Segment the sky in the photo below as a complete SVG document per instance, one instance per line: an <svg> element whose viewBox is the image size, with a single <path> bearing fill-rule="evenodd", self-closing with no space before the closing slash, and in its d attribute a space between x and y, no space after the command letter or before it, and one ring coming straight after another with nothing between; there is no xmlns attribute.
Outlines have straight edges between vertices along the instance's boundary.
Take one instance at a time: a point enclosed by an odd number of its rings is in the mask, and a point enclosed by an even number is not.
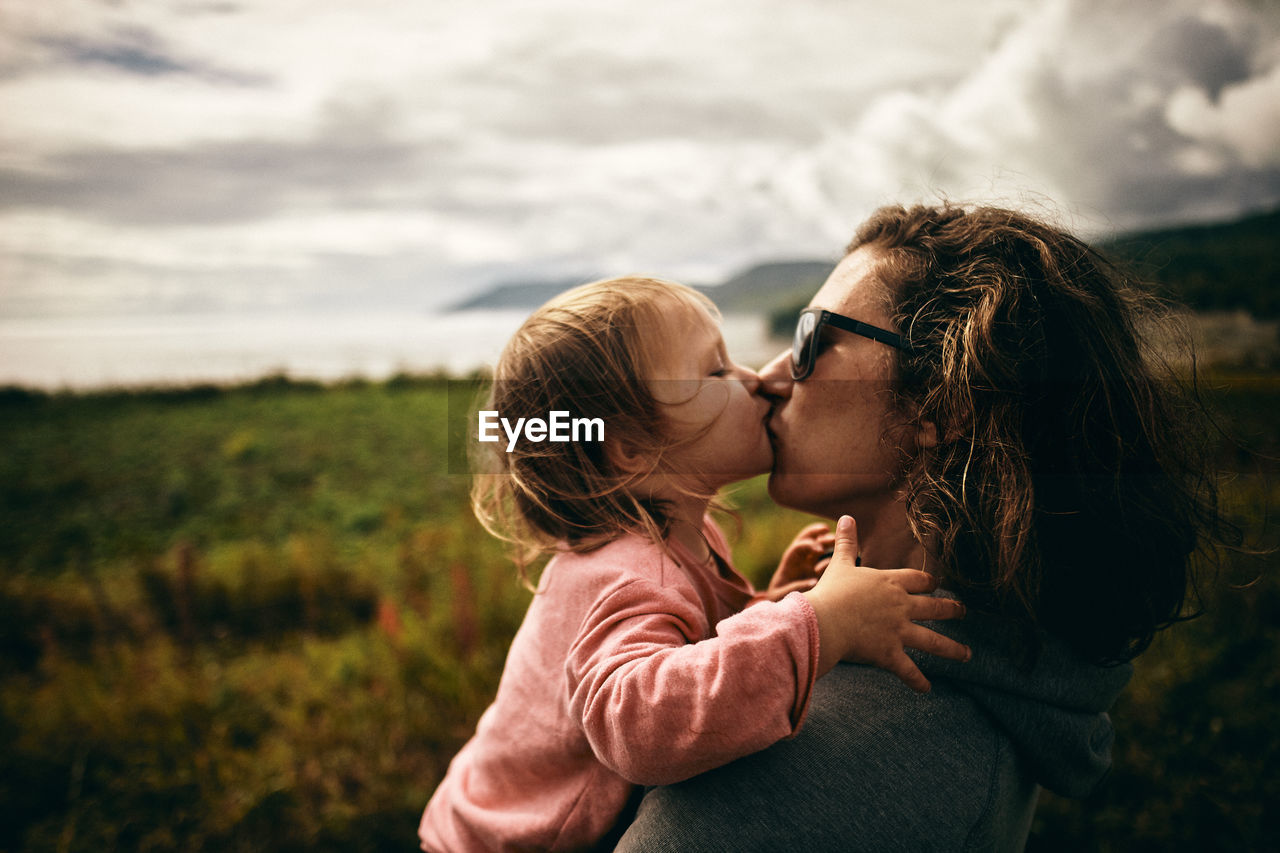
<svg viewBox="0 0 1280 853"><path fill-rule="evenodd" d="M980 3L933 0L897 4L826 0L166 0L8 0L0 10L0 317L32 317L382 306L412 310L436 308L496 282L641 273L710 284L763 259L835 258L858 222L880 205L948 197L1035 209L1088 237L1165 224L1221 220L1280 203L1280 3L1237 0L994 0Z"/></svg>

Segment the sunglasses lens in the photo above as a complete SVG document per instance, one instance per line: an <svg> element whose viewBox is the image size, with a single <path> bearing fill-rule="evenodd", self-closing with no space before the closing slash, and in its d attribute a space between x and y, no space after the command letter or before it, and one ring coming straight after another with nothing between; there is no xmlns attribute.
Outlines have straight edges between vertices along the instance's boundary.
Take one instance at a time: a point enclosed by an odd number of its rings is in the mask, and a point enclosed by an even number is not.
<svg viewBox="0 0 1280 853"><path fill-rule="evenodd" d="M811 369L814 345L814 334L817 323L817 319L814 314L806 312L801 314L798 320L792 345L791 364L792 378L798 380L807 376Z"/></svg>

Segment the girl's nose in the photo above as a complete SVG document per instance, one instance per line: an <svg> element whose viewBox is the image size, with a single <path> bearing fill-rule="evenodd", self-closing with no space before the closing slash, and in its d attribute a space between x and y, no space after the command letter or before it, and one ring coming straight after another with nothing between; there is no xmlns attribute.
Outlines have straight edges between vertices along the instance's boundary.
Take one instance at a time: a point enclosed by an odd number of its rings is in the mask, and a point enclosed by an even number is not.
<svg viewBox="0 0 1280 853"><path fill-rule="evenodd" d="M775 398L789 398L791 393L794 382L791 378L790 365L790 351L784 351L762 368L758 375L762 386L762 392L767 396Z"/></svg>
<svg viewBox="0 0 1280 853"><path fill-rule="evenodd" d="M735 369L737 377L743 384L748 392L754 394L758 392L761 386L761 378L759 374L749 368L739 365L735 365Z"/></svg>

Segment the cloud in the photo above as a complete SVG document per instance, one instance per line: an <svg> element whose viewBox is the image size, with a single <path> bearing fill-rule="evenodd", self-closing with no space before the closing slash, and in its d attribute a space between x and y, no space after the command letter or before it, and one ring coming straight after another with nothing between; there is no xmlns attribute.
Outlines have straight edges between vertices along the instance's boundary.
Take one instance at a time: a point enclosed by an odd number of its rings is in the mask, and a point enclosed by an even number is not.
<svg viewBox="0 0 1280 853"><path fill-rule="evenodd" d="M1167 104L1166 116L1170 125L1188 138L1207 146L1207 155L1218 167L1212 171L1226 172L1234 161L1255 171L1268 171L1280 167L1280 61L1264 74L1223 87L1215 93L1191 86L1179 88Z"/></svg>
<svg viewBox="0 0 1280 853"><path fill-rule="evenodd" d="M207 62L178 56L165 46L160 38L150 30L138 27L123 27L102 38L54 35L38 37L36 42L50 51L49 65L67 64L88 69L104 69L147 77L174 75L193 76L209 83L239 85L264 85L269 81L265 75L235 71Z"/></svg>
<svg viewBox="0 0 1280 853"><path fill-rule="evenodd" d="M1084 218L1086 229L1122 228L1221 215L1280 200L1280 169L1273 153L1280 150L1276 89L1277 55L1274 41L1256 37L1257 22L1245 15L1225 19L1206 16L1201 5L1185 2L1119 12L1109 5L1053 0L1042 4L1008 30L983 61L950 85L929 90L893 88L878 95L847 131L828 141L815 155L837 201L942 193L963 197L1043 197Z"/></svg>
<svg viewBox="0 0 1280 853"><path fill-rule="evenodd" d="M147 225L121 228L32 215L10 220L0 238L0 317L207 312L295 307L360 309L375 307L420 311L448 303L498 277L511 258L463 220L425 216L414 219L355 213L337 218L322 216L224 228L177 228L158 233Z"/></svg>
<svg viewBox="0 0 1280 853"><path fill-rule="evenodd" d="M1147 59L1168 78L1180 83L1185 82L1205 91L1211 99L1216 99L1224 88L1248 79L1252 75L1251 58L1254 48L1248 44L1250 33L1234 30L1225 25L1195 17L1187 17L1173 21L1156 32L1146 49Z"/></svg>
<svg viewBox="0 0 1280 853"><path fill-rule="evenodd" d="M58 16L56 7L52 15L27 12L15 15L11 31L4 39L8 61L0 61L0 79L71 69L86 72L106 72L146 78L185 76L216 85L251 86L267 85L271 79L262 73L240 70L177 49L151 27L96 15L70 20Z"/></svg>
<svg viewBox="0 0 1280 853"><path fill-rule="evenodd" d="M201 223L213 225L261 220L291 209L335 209L383 205L398 195L407 174L423 178L430 152L425 146L398 141L385 129L383 112L375 105L369 109L333 109L312 135L300 140L243 139L158 148L80 148L55 153L43 159L38 168L0 167L0 210L62 210L103 222L164 227Z"/></svg>
<svg viewBox="0 0 1280 853"><path fill-rule="evenodd" d="M1045 198L1094 231L1232 214L1280 199L1280 25L1272 7L1237 2L1053 0L882 7L857 13L823 0L709 0L695 10L678 1L490 0L469 4L394 4L371 11L350 2L320 2L301 15L288 3L117 5L51 0L25 6L0 40L0 190L0 309L19 287L53 304L57 292L149 293L175 304L201 304L197 294L355 293L440 291L485 279L636 271L711 281L759 258L831 255L863 216L880 204L937 195L1014 202Z"/></svg>

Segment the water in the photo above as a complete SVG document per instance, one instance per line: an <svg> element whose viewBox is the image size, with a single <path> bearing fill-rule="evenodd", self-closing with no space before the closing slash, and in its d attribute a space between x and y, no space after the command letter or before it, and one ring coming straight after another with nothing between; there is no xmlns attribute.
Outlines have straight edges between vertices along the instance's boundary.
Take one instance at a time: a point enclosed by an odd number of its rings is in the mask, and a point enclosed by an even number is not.
<svg viewBox="0 0 1280 853"><path fill-rule="evenodd" d="M328 381L359 377L380 381L398 372L419 373L439 370L458 375L493 363L505 342L528 314L521 311L483 311L440 314L374 310L342 312L17 319L0 318L0 384L52 390L242 382L279 372L294 378ZM725 318L724 333L730 354L738 361L756 368L782 348L767 337L761 317L731 314Z"/></svg>

